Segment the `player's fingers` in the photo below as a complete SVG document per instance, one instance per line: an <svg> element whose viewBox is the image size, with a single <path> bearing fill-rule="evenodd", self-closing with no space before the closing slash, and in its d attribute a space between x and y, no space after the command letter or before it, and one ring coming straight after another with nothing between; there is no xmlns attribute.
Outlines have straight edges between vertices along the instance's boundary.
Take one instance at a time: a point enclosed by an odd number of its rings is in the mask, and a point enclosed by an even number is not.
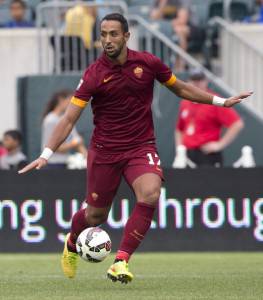
<svg viewBox="0 0 263 300"><path fill-rule="evenodd" d="M252 92L243 92L238 95L231 98L235 99L244 99L252 95L254 93Z"/></svg>
<svg viewBox="0 0 263 300"><path fill-rule="evenodd" d="M251 91L249 92L243 92L236 96L230 97L227 102L225 106L228 107L230 107L236 104L241 102L242 100L243 99L244 99L252 95L254 93Z"/></svg>
<svg viewBox="0 0 263 300"><path fill-rule="evenodd" d="M38 163L37 161L34 161L29 164L25 166L25 167L18 171L19 174L22 174L27 172L37 167Z"/></svg>
<svg viewBox="0 0 263 300"><path fill-rule="evenodd" d="M239 98L244 99L252 95L253 93L253 91L248 91L250 92L244 92L239 95Z"/></svg>

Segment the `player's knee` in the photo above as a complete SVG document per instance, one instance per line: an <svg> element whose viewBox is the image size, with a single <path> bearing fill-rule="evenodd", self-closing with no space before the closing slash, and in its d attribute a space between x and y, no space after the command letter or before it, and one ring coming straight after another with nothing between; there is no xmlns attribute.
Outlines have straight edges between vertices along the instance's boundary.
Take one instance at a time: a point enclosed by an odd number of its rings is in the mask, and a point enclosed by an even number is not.
<svg viewBox="0 0 263 300"><path fill-rule="evenodd" d="M153 187L148 186L150 187L144 187L146 188L142 191L142 195L141 199L138 199L139 201L144 202L151 205L155 205L158 201L160 196L160 189L159 187L151 186Z"/></svg>
<svg viewBox="0 0 263 300"><path fill-rule="evenodd" d="M108 213L92 211L88 211L87 216L87 221L89 225L93 227L93 226L97 226L102 224L106 222L108 217Z"/></svg>
<svg viewBox="0 0 263 300"><path fill-rule="evenodd" d="M88 221L90 226L98 226L104 223L105 221L106 223L107 217L108 216L102 215L92 215L90 216Z"/></svg>

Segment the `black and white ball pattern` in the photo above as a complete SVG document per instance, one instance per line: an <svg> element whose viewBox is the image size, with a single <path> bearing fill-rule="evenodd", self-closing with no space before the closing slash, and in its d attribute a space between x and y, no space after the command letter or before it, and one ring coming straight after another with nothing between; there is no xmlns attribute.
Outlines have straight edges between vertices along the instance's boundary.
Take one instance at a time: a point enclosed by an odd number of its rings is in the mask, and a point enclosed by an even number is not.
<svg viewBox="0 0 263 300"><path fill-rule="evenodd" d="M105 231L98 227L92 227L86 229L79 234L76 245L77 251L80 257L86 261L93 262L100 262L104 260L109 254L111 251L111 241L109 236Z"/></svg>

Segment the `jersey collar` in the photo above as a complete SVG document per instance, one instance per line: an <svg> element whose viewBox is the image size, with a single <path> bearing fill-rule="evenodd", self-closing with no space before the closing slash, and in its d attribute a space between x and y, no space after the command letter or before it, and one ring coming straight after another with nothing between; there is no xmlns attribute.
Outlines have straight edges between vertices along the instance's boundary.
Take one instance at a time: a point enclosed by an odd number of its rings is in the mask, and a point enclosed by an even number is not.
<svg viewBox="0 0 263 300"><path fill-rule="evenodd" d="M104 63L109 67L113 69L114 68L126 65L127 63L133 59L134 55L134 51L128 48L127 49L127 59L125 63L123 64L125 65L119 65L115 64L109 59L105 53L106 52L103 52L101 58L103 62Z"/></svg>

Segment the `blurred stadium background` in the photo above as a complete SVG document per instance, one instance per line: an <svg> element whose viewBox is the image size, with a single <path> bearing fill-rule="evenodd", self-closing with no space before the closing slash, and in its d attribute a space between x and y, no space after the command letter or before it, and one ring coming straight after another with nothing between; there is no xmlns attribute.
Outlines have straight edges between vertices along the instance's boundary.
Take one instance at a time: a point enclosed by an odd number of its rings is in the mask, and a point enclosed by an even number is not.
<svg viewBox="0 0 263 300"><path fill-rule="evenodd" d="M158 148L167 179L163 187L157 214L149 235L140 249L142 253L136 262L139 274L134 290L129 290L128 298L163 299L262 299L263 289L260 283L263 242L263 188L262 184L263 148L262 132L263 128L263 54L262 23L251 23L246 21L258 13L258 0L191 0L191 10L197 21L199 35L189 40L188 50L184 51L168 19L153 21L149 16L154 0L98 1L51 1L27 0L26 18L35 25L31 28L1 28L9 18L9 0L0 0L0 91L2 99L0 103L0 140L5 130L20 129L23 135L23 150L29 160L35 158L41 151L41 119L45 105L52 94L62 88L75 89L85 67L100 55L99 34L99 19L108 12L122 12L128 18L132 36L128 47L137 50L146 50L160 57L181 78L187 80L189 70L196 67L203 70L209 80L211 88L225 97L244 90L253 90L255 95L236 108L245 122L245 128L234 143L224 151L225 167L218 169L209 168L174 170L172 164L175 153L173 135L180 100L160 85L156 83L153 104L153 112ZM0 253L35 252L57 252L61 251L63 238L70 226L70 217L80 206L85 196L85 170L53 170L18 176L15 171L0 171ZM84 299L83 291L89 284L85 277L85 267L82 268L78 288L74 291L73 287L65 285L61 274L48 265L58 261L58 255L32 256L33 264L28 260L31 256L0 254L0 262L4 268L0 275L0 299ZM109 232L116 250L122 229L134 202L134 196L126 184L122 183L105 229ZM90 9L91 25L84 38L79 35L78 25L67 27L66 18L68 10L81 4ZM256 167L235 169L231 166L241 157L241 149L246 145L252 146ZM78 122L77 128L88 144L93 129L91 112L89 107ZM116 295L109 284L102 284L104 291L90 293L90 299L120 299L126 293L123 288ZM180 254L170 253L166 261L166 252L246 251L240 255L224 254ZM164 261L155 279L146 276L140 267L145 257L145 271L152 272L151 266L160 261ZM91 288L96 291L104 276L97 265ZM35 297L31 282L37 285L50 286L50 290ZM186 68L182 73L174 69L178 58L185 62ZM14 281L19 287L12 291L12 276L17 271ZM66 290L57 292L53 282ZM89 265L88 277L92 276L93 265ZM162 251L162 254L144 254L152 251ZM30 273L36 267L39 273ZM146 282L153 280L153 286ZM186 281L181 283L180 276ZM43 276L38 276L43 270Z"/></svg>

